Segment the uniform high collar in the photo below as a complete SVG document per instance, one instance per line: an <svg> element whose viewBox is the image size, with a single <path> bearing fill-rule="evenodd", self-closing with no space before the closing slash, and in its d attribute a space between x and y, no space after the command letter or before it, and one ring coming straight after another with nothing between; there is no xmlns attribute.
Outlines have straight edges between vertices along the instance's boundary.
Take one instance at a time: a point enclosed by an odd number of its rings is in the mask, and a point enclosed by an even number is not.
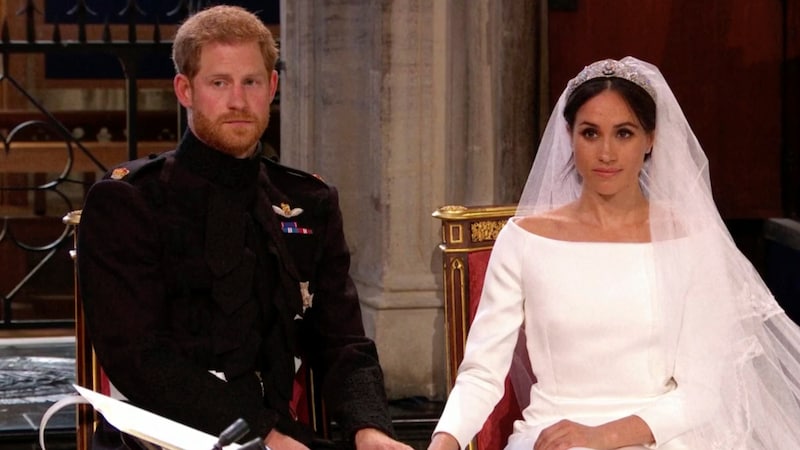
<svg viewBox="0 0 800 450"><path fill-rule="evenodd" d="M181 141L176 152L176 158L191 171L213 183L232 188L242 188L254 185L256 183L259 170L262 150L260 141L252 157L242 159L231 156L213 148L204 143L188 130Z"/></svg>

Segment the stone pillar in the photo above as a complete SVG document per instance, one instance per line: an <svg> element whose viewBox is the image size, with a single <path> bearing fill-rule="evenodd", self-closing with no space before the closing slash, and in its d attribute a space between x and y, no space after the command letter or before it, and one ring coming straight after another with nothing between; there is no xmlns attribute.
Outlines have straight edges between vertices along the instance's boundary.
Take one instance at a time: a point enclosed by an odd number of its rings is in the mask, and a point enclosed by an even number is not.
<svg viewBox="0 0 800 450"><path fill-rule="evenodd" d="M528 73L513 77L499 72L520 64L505 60L508 23L533 27L521 17L513 17L512 0L463 2L455 0L400 0L377 2L369 0L282 1L281 44L285 70L281 75L281 155L284 163L317 173L339 188L346 232L353 258L351 273L359 289L367 332L377 342L390 399L416 395L439 398L445 396L441 273L440 226L430 213L446 203L494 203L511 201L499 198L511 154L532 155L532 148L517 137L536 134L513 131L527 128L524 124L508 127L509 117L533 123L532 110L507 111L501 95L528 93L527 82L498 89L510 77L536 79ZM517 57L525 46L519 44L512 53Z"/></svg>

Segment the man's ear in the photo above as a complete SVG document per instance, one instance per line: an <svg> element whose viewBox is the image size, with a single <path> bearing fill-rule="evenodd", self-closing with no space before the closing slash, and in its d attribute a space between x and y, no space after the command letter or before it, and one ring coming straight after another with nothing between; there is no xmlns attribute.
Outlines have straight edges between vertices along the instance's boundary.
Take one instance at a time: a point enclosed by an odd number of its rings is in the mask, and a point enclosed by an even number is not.
<svg viewBox="0 0 800 450"><path fill-rule="evenodd" d="M183 107L188 108L192 108L192 87L191 82L187 76L183 74L177 74L173 80L173 85L174 91L178 100Z"/></svg>
<svg viewBox="0 0 800 450"><path fill-rule="evenodd" d="M270 76L270 103L273 100L276 93L279 81L279 74L277 70L273 70Z"/></svg>

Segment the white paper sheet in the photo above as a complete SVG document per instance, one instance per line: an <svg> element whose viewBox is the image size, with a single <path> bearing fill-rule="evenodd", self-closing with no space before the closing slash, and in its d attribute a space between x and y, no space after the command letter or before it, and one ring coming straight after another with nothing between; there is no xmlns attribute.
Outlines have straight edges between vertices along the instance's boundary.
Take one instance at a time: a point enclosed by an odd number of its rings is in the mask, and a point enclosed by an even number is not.
<svg viewBox="0 0 800 450"><path fill-rule="evenodd" d="M75 389L110 423L121 431L170 450L212 450L219 437L208 434L126 403L76 385L74 385ZM225 450L231 450L240 449L240 445L235 443L225 447Z"/></svg>

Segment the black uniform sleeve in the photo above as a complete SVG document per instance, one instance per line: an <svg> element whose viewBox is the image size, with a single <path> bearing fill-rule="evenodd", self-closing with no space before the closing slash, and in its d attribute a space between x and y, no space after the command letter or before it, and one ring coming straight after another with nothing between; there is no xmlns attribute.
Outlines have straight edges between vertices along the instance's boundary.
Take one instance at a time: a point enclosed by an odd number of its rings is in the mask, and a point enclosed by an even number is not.
<svg viewBox="0 0 800 450"><path fill-rule="evenodd" d="M350 255L345 239L337 191L331 186L327 202L327 222L318 242L322 247L316 259L313 287L313 305L306 316L306 325L312 328L306 337L307 346L310 350L315 368L321 368L323 373L323 392L327 407L349 438L358 430L369 427L380 429L391 436L393 432L384 385L383 376L374 342L365 336L358 296L352 280L349 275Z"/></svg>

